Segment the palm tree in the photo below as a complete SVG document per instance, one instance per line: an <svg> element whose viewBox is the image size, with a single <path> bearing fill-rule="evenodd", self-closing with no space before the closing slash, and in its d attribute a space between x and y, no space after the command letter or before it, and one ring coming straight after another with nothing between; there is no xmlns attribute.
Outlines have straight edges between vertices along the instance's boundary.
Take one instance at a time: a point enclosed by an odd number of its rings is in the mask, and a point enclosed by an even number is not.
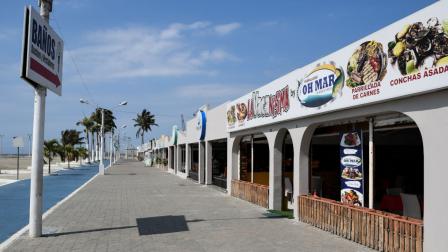
<svg viewBox="0 0 448 252"><path fill-rule="evenodd" d="M152 131L151 126L157 126L159 125L155 123L155 120L154 116L149 110L143 109L144 110L140 113L142 114L137 114L137 118L133 119L135 122L134 127L138 127L138 129L136 133L136 137L137 139L140 135L141 137L141 143L143 146L144 142L144 133L148 131Z"/></svg>
<svg viewBox="0 0 448 252"><path fill-rule="evenodd" d="M67 160L68 164L68 168L70 168L70 161L73 161L77 159L77 151L75 150L75 146L83 143L83 137L80 137L81 132L73 129L69 129L71 130L65 130L61 132L61 138L62 152L64 152L64 155ZM61 158L62 160L62 155Z"/></svg>
<svg viewBox="0 0 448 252"><path fill-rule="evenodd" d="M98 157L98 149L97 149L99 141L98 140L99 134L98 134L100 130L100 125L98 125L95 121L94 124L91 130L92 142L92 159L95 161L97 161Z"/></svg>
<svg viewBox="0 0 448 252"><path fill-rule="evenodd" d="M44 141L44 155L48 160L48 174L52 173L51 172L51 162L54 158L56 154L57 154L60 147L60 146L57 140L56 139L52 139L48 141Z"/></svg>
<svg viewBox="0 0 448 252"><path fill-rule="evenodd" d="M87 148L87 152L90 153L90 141L89 134L92 130L92 129L95 124L93 120L89 117L85 117L80 121L75 124L84 126L84 130L86 137ZM90 163L90 157L91 156L87 155L88 163Z"/></svg>
<svg viewBox="0 0 448 252"><path fill-rule="evenodd" d="M92 113L91 118L96 124L95 128L96 136L96 143L97 153L99 152L100 140L99 142L101 131L100 133L101 127L102 116L101 113L102 108L98 108ZM116 128L117 128L115 122L115 118L112 111L107 109L104 109L104 133L111 132Z"/></svg>
<svg viewBox="0 0 448 252"><path fill-rule="evenodd" d="M82 159L88 158L89 154L88 155L88 151L87 149L83 147L79 147L78 149L77 147L77 150L81 163L82 166Z"/></svg>

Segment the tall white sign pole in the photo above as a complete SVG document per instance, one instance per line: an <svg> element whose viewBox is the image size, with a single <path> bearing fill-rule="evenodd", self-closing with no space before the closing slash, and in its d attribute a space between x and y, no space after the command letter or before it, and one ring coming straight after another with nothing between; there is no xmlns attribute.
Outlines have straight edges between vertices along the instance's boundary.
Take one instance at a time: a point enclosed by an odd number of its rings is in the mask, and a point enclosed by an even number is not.
<svg viewBox="0 0 448 252"><path fill-rule="evenodd" d="M104 165L103 161L104 155L104 148L105 144L104 133L104 110L105 109L101 108L101 118L100 141L101 145L100 146L99 160L100 158L99 171L100 175L104 175L105 174L104 169Z"/></svg>
<svg viewBox="0 0 448 252"><path fill-rule="evenodd" d="M110 135L110 143L109 158L109 167L112 166L113 162L112 157L113 159L113 153L112 155L113 151L113 130Z"/></svg>
<svg viewBox="0 0 448 252"><path fill-rule="evenodd" d="M30 203L29 226L29 236L34 238L42 236L42 199L43 177L43 151L44 133L45 111L46 88L41 86L36 86L35 90L34 113L33 126L32 157L31 179L30 194ZM49 23L49 17L52 0L39 0L40 8L40 15Z"/></svg>

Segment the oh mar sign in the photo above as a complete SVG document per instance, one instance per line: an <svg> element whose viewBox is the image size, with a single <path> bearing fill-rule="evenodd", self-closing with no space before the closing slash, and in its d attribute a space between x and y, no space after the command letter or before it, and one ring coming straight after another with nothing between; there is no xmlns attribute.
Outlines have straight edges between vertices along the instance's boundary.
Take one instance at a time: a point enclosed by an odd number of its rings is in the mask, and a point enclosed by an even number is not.
<svg viewBox="0 0 448 252"><path fill-rule="evenodd" d="M22 57L21 77L34 86L40 85L52 91L58 95L61 95L62 87L63 42L63 41L44 19L31 6L27 6L25 9Z"/></svg>

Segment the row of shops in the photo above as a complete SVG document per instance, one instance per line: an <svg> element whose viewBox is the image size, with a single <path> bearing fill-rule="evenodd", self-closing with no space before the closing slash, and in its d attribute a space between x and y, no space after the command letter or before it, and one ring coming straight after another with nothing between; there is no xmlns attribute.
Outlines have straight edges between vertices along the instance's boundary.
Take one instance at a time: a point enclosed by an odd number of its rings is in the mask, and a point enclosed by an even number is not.
<svg viewBox="0 0 448 252"><path fill-rule="evenodd" d="M159 160L150 163L184 178L189 178L202 184L219 186L231 195L273 210L293 211L296 218L331 231L330 224L342 215L333 214L336 208L343 208L344 218L353 218L355 212L359 210L362 234L369 238L357 240L356 222L352 220L348 238L379 250L398 249L402 251L448 251L448 241L443 237L448 220L445 216L448 203L445 197L448 191L444 185L448 173L445 156L448 152L448 46L448 4L442 0L313 63L296 70L235 100L224 103L214 108L201 107L183 130L173 125L171 137L164 136L140 147L147 160ZM318 207L328 221L327 226L317 223L316 214L309 213L311 204Z"/></svg>

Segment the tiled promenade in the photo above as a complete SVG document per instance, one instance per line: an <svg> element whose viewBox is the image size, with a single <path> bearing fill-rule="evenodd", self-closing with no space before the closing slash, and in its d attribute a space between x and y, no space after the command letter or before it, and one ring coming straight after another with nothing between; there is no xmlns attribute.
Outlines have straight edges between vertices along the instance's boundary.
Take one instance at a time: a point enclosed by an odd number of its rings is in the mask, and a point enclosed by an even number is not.
<svg viewBox="0 0 448 252"><path fill-rule="evenodd" d="M45 219L44 226L48 233L46 237L31 239L25 234L9 246L8 251L173 251L323 251L371 251L361 246L294 220L267 217L265 209L226 195L219 191L153 168L144 167L140 162L123 162L108 171L108 175L97 177L73 197L63 204Z"/></svg>

